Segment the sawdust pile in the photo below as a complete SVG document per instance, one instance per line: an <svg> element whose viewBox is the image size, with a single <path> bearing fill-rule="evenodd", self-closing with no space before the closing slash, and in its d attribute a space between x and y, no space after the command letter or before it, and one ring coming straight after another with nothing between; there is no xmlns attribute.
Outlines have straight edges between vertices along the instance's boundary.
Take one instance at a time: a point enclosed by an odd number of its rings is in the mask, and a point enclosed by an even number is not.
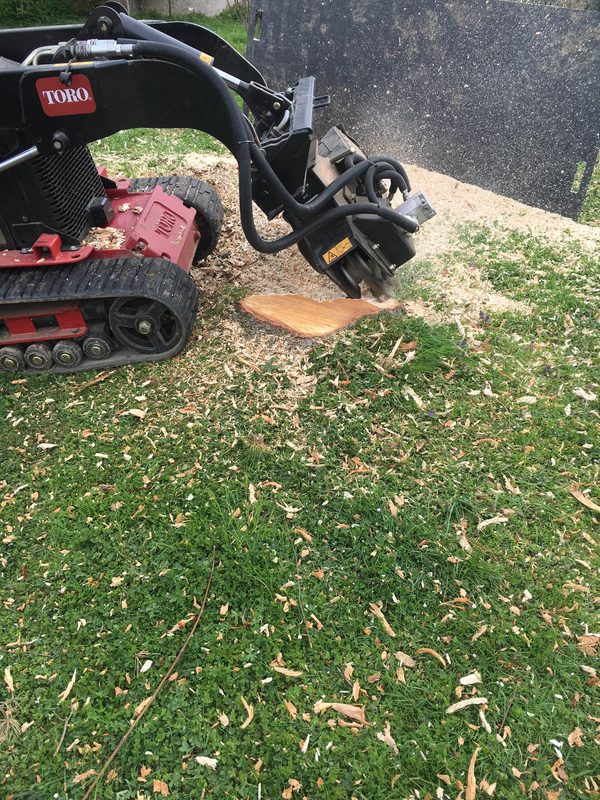
<svg viewBox="0 0 600 800"><path fill-rule="evenodd" d="M182 173L196 175L214 186L220 195L225 209L225 219L217 252L194 273L202 290L217 293L224 284L246 288L257 294L302 294L319 299L328 299L338 297L342 294L333 283L319 275L310 267L295 246L277 254L267 255L257 253L246 240L239 221L238 186L237 162L231 157L192 153L185 158ZM256 210L255 218L258 231L264 239L275 239L290 232L289 226L282 220L267 221L260 211Z"/></svg>
<svg viewBox="0 0 600 800"><path fill-rule="evenodd" d="M435 292L435 303L406 302L407 311L431 322L458 321L476 333L486 313L509 311L526 314L532 311L528 305L496 292L465 253L462 262L444 257L457 249L457 228L462 225L476 224L497 227L499 232L515 230L544 236L557 243L574 240L589 250L600 246L600 229L580 224L555 214L530 207L472 185L461 183L450 177L412 166L408 168L413 186L426 191L439 214L417 234L417 258L402 268L398 280L398 295L402 298L402 277L427 261L431 272L423 279ZM202 289L208 292L218 292L223 283L243 287L255 294L300 294L325 301L342 295L335 285L313 271L295 247L275 255L257 254L246 241L239 223L237 193L237 165L232 157L191 153L184 160L184 172L196 175L214 185L222 197L226 211L226 219L218 252L196 271L196 277ZM258 211L256 217L258 231L267 239L277 238L290 230L281 219L268 223Z"/></svg>
<svg viewBox="0 0 600 800"><path fill-rule="evenodd" d="M118 250L123 247L125 240L125 233L123 230L111 227L95 227L90 229L86 237L83 241L83 245L92 247L99 250Z"/></svg>
<svg viewBox="0 0 600 800"><path fill-rule="evenodd" d="M429 302L409 300L404 304L407 312L431 323L454 322L465 337L476 341L488 312L532 313L530 306L495 291L466 253L458 262L454 254L458 248L458 228L462 225L476 224L498 229L498 233L514 230L545 236L558 244L574 239L589 250L600 246L600 229L578 224L555 214L532 208L482 189L418 167L408 167L413 186L426 191L438 213L417 235L417 258L402 268L399 281L413 270L413 283L427 285L433 297ZM175 171L195 175L212 184L221 196L225 210L225 222L217 251L193 273L207 301L218 295L224 285L242 287L252 294L300 294L319 300L338 298L342 294L335 285L312 270L295 247L274 255L264 255L254 251L244 237L239 220L237 163L231 156L190 153ZM290 382L293 401L311 392L313 379L306 372L307 356L312 346L311 342L264 325L247 313L222 321L223 332L237 359L252 369L274 360L284 370ZM282 219L270 222L257 210L256 225L263 238L274 239L290 231ZM327 348L335 343L327 339L320 342ZM401 283L397 295L403 297Z"/></svg>
<svg viewBox="0 0 600 800"><path fill-rule="evenodd" d="M276 328L266 326L247 313L238 317L223 319L219 327L219 337L226 340L235 360L244 366L259 374L267 363L275 364L285 375L289 384L282 388L278 394L276 390L273 396L274 401L285 403L290 411L294 410L297 404L302 398L311 394L317 381L317 376L308 370L308 356L314 345L314 341L291 335Z"/></svg>
<svg viewBox="0 0 600 800"><path fill-rule="evenodd" d="M431 262L433 270L427 281L442 302L443 309L419 301L407 302L407 311L431 322L460 321L476 333L482 319L489 312L514 312L524 314L532 313L531 307L495 291L471 260L467 251L462 262L443 258L446 254L457 249L457 229L462 226L486 226L500 234L512 231L544 237L558 245L576 241L585 251L593 252L600 247L600 228L580 224L568 218L530 206L470 184L462 183L451 177L411 165L409 172L413 186L425 190L439 214L419 231L417 242L417 261Z"/></svg>
<svg viewBox="0 0 600 800"><path fill-rule="evenodd" d="M424 189L430 197L438 213L437 217L425 226L419 234L418 258L432 258L448 250L455 243L457 226L470 224L497 227L501 231L512 230L544 237L558 244L570 240L577 241L587 250L592 251L600 246L600 228L580 224L568 218L530 206L473 185L461 182L449 176L411 165L408 169L413 187Z"/></svg>

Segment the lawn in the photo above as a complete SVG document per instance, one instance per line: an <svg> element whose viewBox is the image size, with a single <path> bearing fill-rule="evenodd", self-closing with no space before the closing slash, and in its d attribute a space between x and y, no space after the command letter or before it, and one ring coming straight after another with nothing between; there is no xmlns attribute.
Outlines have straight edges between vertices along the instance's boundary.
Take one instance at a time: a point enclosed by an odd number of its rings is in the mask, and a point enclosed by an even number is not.
<svg viewBox="0 0 600 800"><path fill-rule="evenodd" d="M261 360L244 357L228 332L235 323L249 341L264 334L238 312L239 288L205 295L191 345L181 357L161 365L118 369L93 382L93 373L67 378L0 378L0 418L4 421L0 553L0 797L80 800L174 660L191 628L216 558L206 610L178 665L91 795L99 800L143 800L157 797L309 800L468 798L476 782L478 798L593 798L599 793L598 637L599 437L598 375L600 257L575 241L551 242L514 231L481 227L457 232L456 246L445 255L448 266L469 260L498 292L530 305L531 314L482 314L480 334L468 338L456 324L433 325L406 315L381 316L292 356L298 342L281 334L272 355ZM193 134L132 132L96 146L95 154L121 158L125 172L140 150L149 151L150 171L173 166L173 155L204 146ZM463 700L477 701L448 714L449 707Z"/></svg>

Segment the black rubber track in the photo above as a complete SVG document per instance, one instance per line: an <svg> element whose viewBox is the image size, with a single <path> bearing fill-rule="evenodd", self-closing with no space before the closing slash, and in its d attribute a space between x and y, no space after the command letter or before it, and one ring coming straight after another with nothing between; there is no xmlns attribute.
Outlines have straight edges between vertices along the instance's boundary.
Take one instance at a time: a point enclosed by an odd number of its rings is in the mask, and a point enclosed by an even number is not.
<svg viewBox="0 0 600 800"><path fill-rule="evenodd" d="M74 369L55 365L45 373L66 374L92 369L100 369L138 362L155 362L171 358L183 349L190 338L198 303L198 291L191 277L175 264L165 259L136 257L92 260L61 267L6 269L0 271L0 305L13 304L73 301L82 302L96 298L109 299L128 297L156 300L164 304L178 320L181 332L180 340L170 350L157 354L143 354L132 350L122 349L114 351L109 358L100 360L86 359ZM44 374L38 371L26 369L25 373Z"/></svg>
<svg viewBox="0 0 600 800"><path fill-rule="evenodd" d="M187 176L178 176L145 177L132 179L129 186L129 192L150 192L159 186L168 194L178 197L187 206L195 209L197 215L196 220L201 237L195 256L195 262L201 261L213 252L219 240L224 214L220 197L211 185L200 179Z"/></svg>

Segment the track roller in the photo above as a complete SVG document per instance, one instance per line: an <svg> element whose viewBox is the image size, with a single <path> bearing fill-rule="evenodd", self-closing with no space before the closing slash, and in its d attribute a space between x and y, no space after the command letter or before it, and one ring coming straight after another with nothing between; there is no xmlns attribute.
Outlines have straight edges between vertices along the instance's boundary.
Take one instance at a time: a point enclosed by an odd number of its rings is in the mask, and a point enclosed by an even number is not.
<svg viewBox="0 0 600 800"><path fill-rule="evenodd" d="M83 343L83 351L86 356L93 359L104 359L109 357L112 351L112 345L110 340L107 336L101 335L93 335L86 338Z"/></svg>
<svg viewBox="0 0 600 800"><path fill-rule="evenodd" d="M58 365L66 367L74 367L80 364L83 359L83 352L81 346L76 342L72 340L61 340L54 345L52 352L53 359Z"/></svg>
<svg viewBox="0 0 600 800"><path fill-rule="evenodd" d="M27 366L32 369L40 371L49 369L53 364L52 352L50 348L47 344L42 344L36 343L28 346L24 354L24 359Z"/></svg>
<svg viewBox="0 0 600 800"><path fill-rule="evenodd" d="M0 349L0 370L10 372L21 372L25 367L25 362L21 348L12 346L6 346L1 348Z"/></svg>

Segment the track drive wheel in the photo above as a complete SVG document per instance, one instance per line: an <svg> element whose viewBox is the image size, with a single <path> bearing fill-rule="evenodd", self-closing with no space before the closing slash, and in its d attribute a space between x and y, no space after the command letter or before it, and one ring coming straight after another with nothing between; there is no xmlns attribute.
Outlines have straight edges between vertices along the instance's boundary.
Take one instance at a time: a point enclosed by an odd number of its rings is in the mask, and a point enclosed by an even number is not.
<svg viewBox="0 0 600 800"><path fill-rule="evenodd" d="M109 311L109 324L113 335L123 345L145 354L160 354L171 350L177 346L184 334L182 323L169 308L159 301L142 298L120 298L113 301Z"/></svg>
<svg viewBox="0 0 600 800"><path fill-rule="evenodd" d="M152 178L137 178L130 181L129 192L150 192L159 185L166 193L180 198L185 205L196 210L196 221L201 237L195 256L195 263L204 260L215 248L219 240L224 214L220 197L213 187L201 179L184 176L163 176Z"/></svg>
<svg viewBox="0 0 600 800"><path fill-rule="evenodd" d="M9 346L0 348L0 370L10 372L21 372L25 367L25 362L22 351L19 347Z"/></svg>

